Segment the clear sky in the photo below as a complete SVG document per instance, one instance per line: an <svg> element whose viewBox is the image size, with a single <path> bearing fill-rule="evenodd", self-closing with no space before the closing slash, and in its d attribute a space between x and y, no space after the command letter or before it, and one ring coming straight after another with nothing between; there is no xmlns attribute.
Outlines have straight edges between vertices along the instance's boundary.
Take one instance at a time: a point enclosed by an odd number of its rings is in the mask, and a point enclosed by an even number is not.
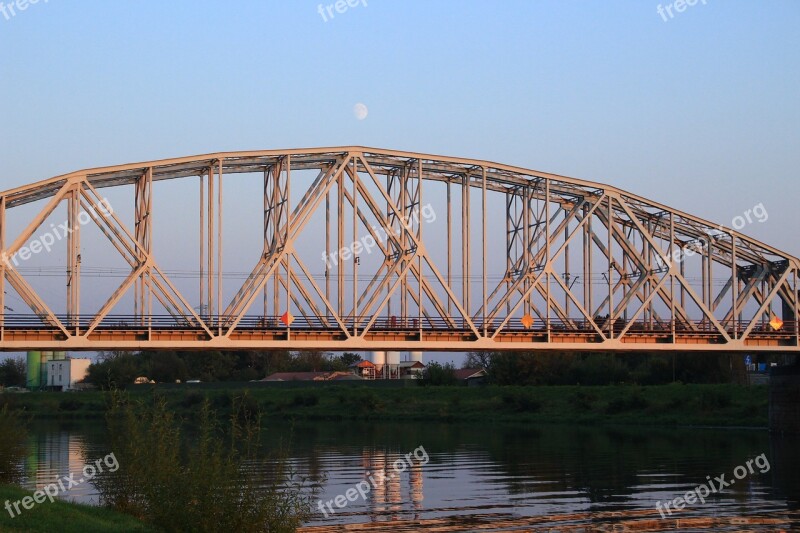
<svg viewBox="0 0 800 533"><path fill-rule="evenodd" d="M800 256L794 230L800 221L797 199L800 191L800 2L708 0L661 17L656 0L593 2L564 1L368 0L330 18L317 1L41 0L12 16L0 16L0 189L86 167L216 151L358 144L488 159L609 183L725 224L758 201L769 210L770 220L744 231ZM351 108L360 101L369 107L367 120L357 121Z"/></svg>
<svg viewBox="0 0 800 533"><path fill-rule="evenodd" d="M770 214L767 222L746 227L741 231L800 257L796 230L800 222L800 1L700 0L679 12L673 2L650 0L593 2L571 1L366 0L340 13L316 1L41 0L23 10L5 0L0 16L0 190L81 168L226 150L267 149L356 144L485 159L605 182L726 225L737 215L761 202ZM362 101L369 115L358 121L352 107Z"/></svg>

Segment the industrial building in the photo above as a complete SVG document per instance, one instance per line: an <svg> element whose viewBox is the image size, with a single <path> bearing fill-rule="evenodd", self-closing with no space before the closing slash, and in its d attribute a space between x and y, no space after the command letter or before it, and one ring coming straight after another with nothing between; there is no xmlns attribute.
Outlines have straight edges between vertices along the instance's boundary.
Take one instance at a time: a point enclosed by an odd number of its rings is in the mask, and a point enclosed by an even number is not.
<svg viewBox="0 0 800 533"><path fill-rule="evenodd" d="M76 388L76 384L86 377L91 361L87 359L74 359L67 356L65 352L31 351L27 353L27 372L26 387L30 390L40 390L44 389L61 391L72 390Z"/></svg>
<svg viewBox="0 0 800 533"><path fill-rule="evenodd" d="M420 379L425 366L422 362L423 352L419 351L406 352L401 362L401 352L395 351L374 351L368 353L367 360L352 366L357 375L366 379ZM371 366L363 364L368 362Z"/></svg>
<svg viewBox="0 0 800 533"><path fill-rule="evenodd" d="M62 359L66 358L66 352L38 351L29 351L27 354L27 372L26 387L30 390L38 390L46 386L48 375L48 362L55 359Z"/></svg>
<svg viewBox="0 0 800 533"><path fill-rule="evenodd" d="M81 359L66 358L62 359L55 359L47 362L47 373L48 379L45 386L47 390L62 391L73 390L77 388L76 384L81 381L86 377L91 361L88 359Z"/></svg>
<svg viewBox="0 0 800 533"><path fill-rule="evenodd" d="M375 379L376 375L376 366L371 361L367 360L362 360L349 366L352 373L356 376L363 379Z"/></svg>

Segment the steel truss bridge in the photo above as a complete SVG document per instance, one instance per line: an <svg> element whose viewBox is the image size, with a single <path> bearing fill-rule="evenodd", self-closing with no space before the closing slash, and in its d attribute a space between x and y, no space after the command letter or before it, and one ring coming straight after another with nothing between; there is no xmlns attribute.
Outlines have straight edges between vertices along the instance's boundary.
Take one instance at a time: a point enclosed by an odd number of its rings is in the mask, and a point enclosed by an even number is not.
<svg viewBox="0 0 800 533"><path fill-rule="evenodd" d="M78 171L0 193L0 350L79 350L202 349L648 351L798 351L798 259L738 232L607 185L484 161L357 147L219 153ZM84 250L99 243L111 246L103 257L123 262L117 288L103 295L89 274L103 277L102 264L90 266ZM65 275L55 298L50 289L34 287L38 271L23 261L36 254ZM230 276L231 248L240 242L225 229L244 216L257 239L233 256L243 274ZM177 239L155 244L180 218L193 220L194 228ZM104 205L104 193L130 191L129 205ZM253 192L231 204L227 191L246 185ZM47 245L57 230L59 253ZM178 262L182 271L165 267Z"/></svg>

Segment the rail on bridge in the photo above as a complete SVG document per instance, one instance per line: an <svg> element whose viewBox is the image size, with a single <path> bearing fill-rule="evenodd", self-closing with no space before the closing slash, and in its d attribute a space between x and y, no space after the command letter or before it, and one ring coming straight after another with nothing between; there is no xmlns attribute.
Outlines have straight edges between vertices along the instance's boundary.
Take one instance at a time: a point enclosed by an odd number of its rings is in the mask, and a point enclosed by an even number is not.
<svg viewBox="0 0 800 533"><path fill-rule="evenodd" d="M83 170L0 193L0 350L275 349L375 350L786 351L798 351L798 259L738 232L610 186L490 162L359 147L222 153Z"/></svg>

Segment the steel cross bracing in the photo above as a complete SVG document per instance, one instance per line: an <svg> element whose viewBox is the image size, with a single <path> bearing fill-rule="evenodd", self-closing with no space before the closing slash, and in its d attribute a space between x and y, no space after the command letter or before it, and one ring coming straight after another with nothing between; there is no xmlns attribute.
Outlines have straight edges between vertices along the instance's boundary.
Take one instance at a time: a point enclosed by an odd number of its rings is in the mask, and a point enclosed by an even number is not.
<svg viewBox="0 0 800 533"><path fill-rule="evenodd" d="M366 350L736 351L798 351L798 259L735 231L607 185L483 161L359 147L332 148L222 153L84 170L0 193L0 350L275 349ZM199 196L196 238L188 239L200 255L194 290L187 291L162 264L166 251L157 247L159 227L168 218L158 218L160 183L172 179ZM253 213L263 224L263 241L244 275L231 290L224 223L244 214L224 207L223 186L238 178L256 181L263 194L263 212ZM66 257L53 258L67 274L63 301L46 300L18 258L62 206L66 206ZM98 297L84 281L90 267L82 258L87 224L94 226L127 266L121 284L101 298L97 311L86 311L86 299ZM128 187L134 191L131 225L114 209L105 209L103 192ZM14 238L9 237L9 217L30 203L27 214ZM371 241L374 250L360 250L351 243ZM435 222L422 219L426 209L436 212ZM349 247L353 257L336 255ZM317 259L323 248L326 264Z"/></svg>

